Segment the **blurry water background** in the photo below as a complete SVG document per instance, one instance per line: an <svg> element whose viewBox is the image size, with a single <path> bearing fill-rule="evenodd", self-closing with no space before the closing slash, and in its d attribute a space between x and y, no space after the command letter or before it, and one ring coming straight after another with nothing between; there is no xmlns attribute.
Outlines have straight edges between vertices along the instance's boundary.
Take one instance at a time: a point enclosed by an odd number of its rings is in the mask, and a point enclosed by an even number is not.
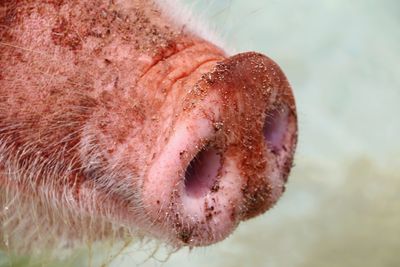
<svg viewBox="0 0 400 267"><path fill-rule="evenodd" d="M300 134L295 166L290 177L285 194L275 207L265 215L241 224L236 232L225 241L207 248L185 249L171 255L165 263L166 256L161 250L152 258L142 263L149 250L135 246L112 262L110 266L134 266L139 263L143 266L198 266L219 267L260 266L270 267L351 266L357 267L400 266L400 1L396 0L229 0L187 0L193 7L196 14L202 14L216 32L220 33L228 47L235 48L237 52L253 50L267 54L279 64L287 75L294 89L298 107ZM26 259L20 258L11 266L33 266ZM12 263L7 257L0 257L0 266L8 266ZM78 259L70 266L79 266L85 262ZM49 263L40 266L59 266L59 263Z"/></svg>

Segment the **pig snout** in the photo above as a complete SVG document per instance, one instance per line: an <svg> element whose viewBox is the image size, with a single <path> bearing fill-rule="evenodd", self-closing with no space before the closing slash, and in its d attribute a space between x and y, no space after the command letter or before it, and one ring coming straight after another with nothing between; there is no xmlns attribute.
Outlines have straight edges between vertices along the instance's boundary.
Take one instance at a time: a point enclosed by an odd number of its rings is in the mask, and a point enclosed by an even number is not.
<svg viewBox="0 0 400 267"><path fill-rule="evenodd" d="M275 203L283 192L292 164L297 138L297 118L294 99L287 79L277 64L264 55L252 52L229 56L222 50L174 22L153 1L51 1L11 2L0 4L0 191L8 193L0 201L8 207L19 197L19 206L37 204L38 208L29 211L51 218L48 225L77 239L88 228L71 227L84 221L101 239L113 232L137 232L164 240L173 245L203 246L217 242L228 236L240 222L263 213ZM15 215L12 220L1 217L3 221L23 225L22 219ZM30 227L15 227L26 231Z"/></svg>
<svg viewBox="0 0 400 267"><path fill-rule="evenodd" d="M223 239L236 227L239 222L257 215L265 211L275 203L284 190L284 186L291 167L296 139L296 116L292 94L286 79L277 65L265 56L254 53L243 53L217 63L194 84L187 89L189 102L185 104L163 148L150 165L143 184L143 203L154 223L171 230L180 241L190 245L206 245Z"/></svg>

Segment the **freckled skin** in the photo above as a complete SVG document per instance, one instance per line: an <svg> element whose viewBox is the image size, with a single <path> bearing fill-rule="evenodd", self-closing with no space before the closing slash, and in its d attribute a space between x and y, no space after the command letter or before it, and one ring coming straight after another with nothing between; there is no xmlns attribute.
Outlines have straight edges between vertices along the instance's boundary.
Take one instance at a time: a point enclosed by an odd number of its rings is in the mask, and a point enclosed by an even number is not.
<svg viewBox="0 0 400 267"><path fill-rule="evenodd" d="M294 101L290 87L283 73L272 60L258 53L246 53L228 57L224 51L175 24L152 1L75 1L8 1L0 3L0 182L1 191L18 195L21 206L32 202L40 216L53 218L48 225L66 232L74 239L78 239L87 228L70 225L82 225L87 221L94 233L93 240L100 239L112 234L137 232L164 240L176 246L202 246L222 240L233 231L239 222L264 212L274 204L282 192L291 167L297 138L297 121ZM218 173L206 195L194 199L186 196L184 185L185 169L198 152L211 146L220 159ZM284 133L280 139L279 151L272 150L262 131L269 114L285 113ZM0 200L5 205L11 201L3 196ZM23 219L15 219L14 224L23 224Z"/></svg>

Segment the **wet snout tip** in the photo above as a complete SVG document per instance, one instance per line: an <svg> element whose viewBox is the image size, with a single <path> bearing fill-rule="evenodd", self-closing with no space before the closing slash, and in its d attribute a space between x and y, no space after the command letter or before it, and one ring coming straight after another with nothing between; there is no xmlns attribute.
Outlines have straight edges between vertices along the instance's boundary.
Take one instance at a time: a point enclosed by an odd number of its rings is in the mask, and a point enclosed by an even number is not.
<svg viewBox="0 0 400 267"><path fill-rule="evenodd" d="M261 54L248 53L232 57L216 65L215 69L206 75L196 84L204 94L199 94L196 105L186 110L185 116L180 117L166 143L151 164L142 188L142 200L149 220L161 237L174 244L193 246L203 246L215 243L227 237L241 221L257 216L272 207L282 194L285 183L290 170L297 140L297 119L293 95L285 76L274 62ZM224 127L220 136L213 123L220 120Z"/></svg>

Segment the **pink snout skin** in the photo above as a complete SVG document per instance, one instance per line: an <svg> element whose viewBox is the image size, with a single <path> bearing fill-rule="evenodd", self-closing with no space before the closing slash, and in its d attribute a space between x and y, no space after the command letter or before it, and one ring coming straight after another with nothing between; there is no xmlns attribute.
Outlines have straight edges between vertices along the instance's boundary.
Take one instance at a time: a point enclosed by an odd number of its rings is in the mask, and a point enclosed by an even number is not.
<svg viewBox="0 0 400 267"><path fill-rule="evenodd" d="M236 56L218 64L208 77L216 76L219 82L211 83L207 96L201 98L201 104L197 104L177 122L172 134L159 156L154 162L146 176L143 189L143 202L155 225L160 225L161 229L170 228L182 242L191 245L206 245L223 239L233 231L240 221L255 216L272 206L282 194L292 160L296 139L296 119L289 87L283 76L279 77L280 86L270 95L265 92L275 90L261 82L267 82L269 73L255 72L250 68L243 69L247 64L258 67L275 64L264 56L250 53ZM246 122L240 121L231 107L223 97L229 95L233 101L244 101L247 94L239 91L246 78L256 83L248 88L271 97L262 103L262 113L247 112ZM257 101L250 103L237 103L244 109L256 109ZM234 127L249 127L244 131L255 136L238 136L234 133L242 133ZM245 139L254 139L254 147L244 145ZM251 157L255 158L250 163L245 162ZM254 173L254 164L259 170ZM254 126L254 133L249 132ZM257 145L262 148L257 152ZM200 82L197 86L205 86ZM237 84L234 79L240 79ZM219 73L219 68L224 70ZM255 93L250 91L250 95Z"/></svg>

